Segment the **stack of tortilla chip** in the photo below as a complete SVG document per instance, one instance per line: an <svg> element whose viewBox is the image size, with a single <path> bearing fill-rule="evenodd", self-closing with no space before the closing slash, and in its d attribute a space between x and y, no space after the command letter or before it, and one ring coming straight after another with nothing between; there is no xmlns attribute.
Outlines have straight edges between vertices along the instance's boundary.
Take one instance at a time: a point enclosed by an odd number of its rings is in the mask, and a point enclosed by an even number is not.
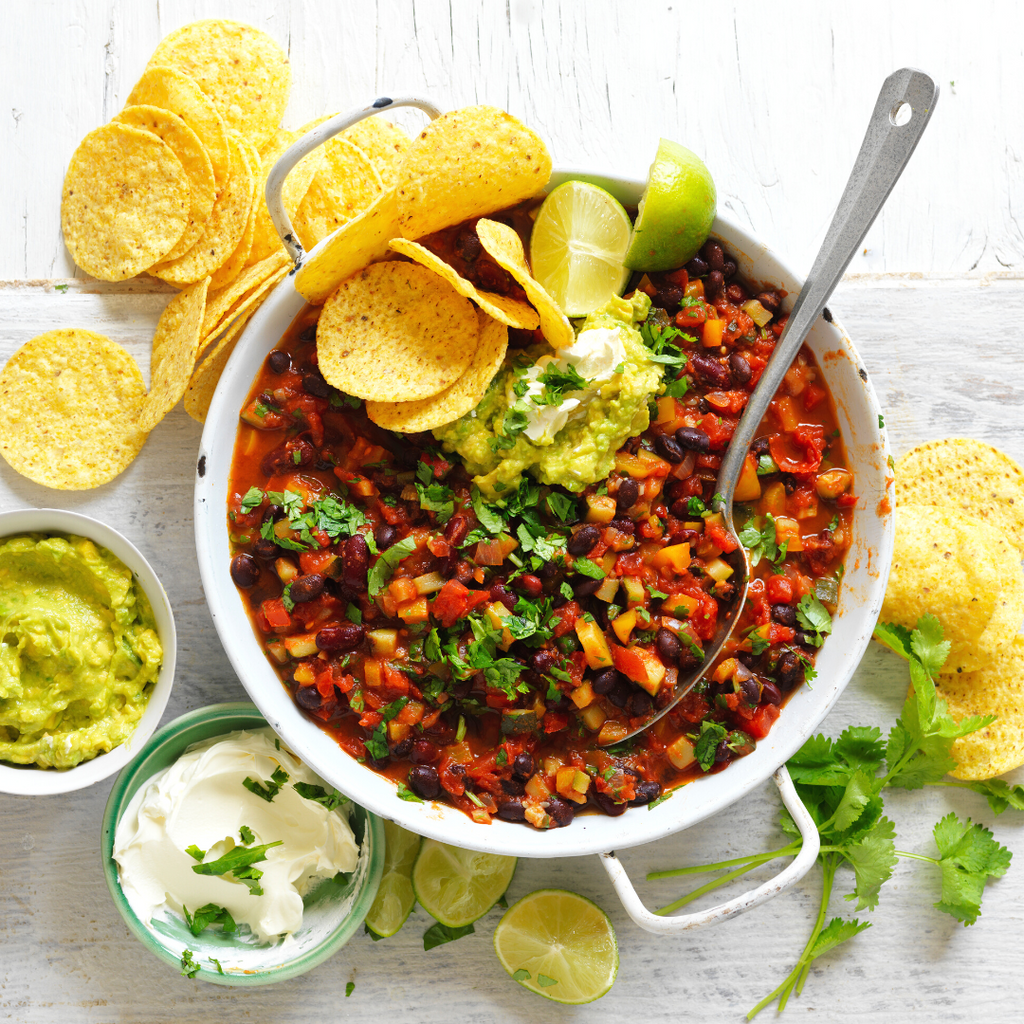
<svg viewBox="0 0 1024 1024"><path fill-rule="evenodd" d="M959 764L954 776L969 780L990 778L1024 764L1024 641L1020 631L1024 612L1024 580L1020 571L1024 549L1024 470L995 447L974 440L953 438L924 444L910 451L896 463L896 546L881 619L913 628L922 613L937 616L952 647L939 679L939 691L957 720L968 715L997 715L995 723L955 742L953 753Z"/></svg>

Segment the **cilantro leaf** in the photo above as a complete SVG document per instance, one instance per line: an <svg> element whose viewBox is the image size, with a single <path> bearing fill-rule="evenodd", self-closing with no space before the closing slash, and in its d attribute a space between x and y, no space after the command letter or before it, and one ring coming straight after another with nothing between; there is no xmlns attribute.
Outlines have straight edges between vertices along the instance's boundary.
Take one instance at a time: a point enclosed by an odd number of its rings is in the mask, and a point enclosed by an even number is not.
<svg viewBox="0 0 1024 1024"><path fill-rule="evenodd" d="M701 731L694 746L694 756L704 772L708 771L715 765L715 756L719 743L726 738L728 731L723 725L705 719L701 724Z"/></svg>
<svg viewBox="0 0 1024 1024"><path fill-rule="evenodd" d="M272 802L282 787L289 779L288 772L279 765L274 771L270 779L262 783L247 776L243 781L243 786L255 795L268 802Z"/></svg>
<svg viewBox="0 0 1024 1024"><path fill-rule="evenodd" d="M192 870L197 874L212 876L222 875L230 872L237 877L242 877L239 872L244 871L255 864L266 860L266 851L277 846L283 845L283 839L274 842L252 847L236 847L216 860L193 865Z"/></svg>
<svg viewBox="0 0 1024 1024"><path fill-rule="evenodd" d="M605 579L606 575L605 571L600 565L585 557L574 558L573 567L573 571L595 579Z"/></svg>
<svg viewBox="0 0 1024 1024"><path fill-rule="evenodd" d="M368 578L368 592L371 597L375 597L383 590L384 586L390 579L399 563L416 549L416 540L414 536L410 535L397 542L380 554L370 571Z"/></svg>
<svg viewBox="0 0 1024 1024"><path fill-rule="evenodd" d="M912 649L911 645L912 639L911 630L897 624L877 622L873 632L874 639L908 661L912 655Z"/></svg>
<svg viewBox="0 0 1024 1024"><path fill-rule="evenodd" d="M992 779L967 782L945 783L962 788L966 788L985 796L993 813L997 815L1002 813L1008 808L1024 812L1024 786L1013 784L1009 784L1000 779Z"/></svg>
<svg viewBox="0 0 1024 1024"><path fill-rule="evenodd" d="M341 794L336 789L329 792L323 787L316 784L297 782L292 785L297 793L304 798L320 804L328 810L333 810L348 802L348 798Z"/></svg>
<svg viewBox="0 0 1024 1024"><path fill-rule="evenodd" d="M399 783L397 789L397 797L405 801L423 803L424 801L416 794L406 787L404 783Z"/></svg>
<svg viewBox="0 0 1024 1024"><path fill-rule="evenodd" d="M181 955L181 975L186 977L192 979L198 974L201 968L199 964L194 959L192 950L184 949Z"/></svg>
<svg viewBox="0 0 1024 1024"><path fill-rule="evenodd" d="M240 837L243 845L251 845L255 840L255 836L251 828L245 825L242 825L239 830Z"/></svg>
<svg viewBox="0 0 1024 1024"><path fill-rule="evenodd" d="M461 938L467 935L474 934L475 930L473 924L457 927L449 927L437 922L424 933L423 944L425 951Z"/></svg>
<svg viewBox="0 0 1024 1024"><path fill-rule="evenodd" d="M810 952L809 959L813 960L817 958L871 926L871 922L861 922L856 919L846 920L835 916L821 932Z"/></svg>
<svg viewBox="0 0 1024 1024"><path fill-rule="evenodd" d="M873 909L877 906L881 887L890 877L898 859L895 849L895 824L887 818L881 817L870 830L855 842L844 846L840 852L853 869L856 880L855 891L845 896L847 900L858 900L856 910Z"/></svg>
<svg viewBox="0 0 1024 1024"><path fill-rule="evenodd" d="M933 835L940 854L938 862L942 873L941 899L934 906L967 925L974 924L979 916L984 887L988 879L1004 876L1013 855L994 839L991 831L981 825L961 822L952 811L936 824Z"/></svg>
<svg viewBox="0 0 1024 1024"><path fill-rule="evenodd" d="M754 518L749 519L739 533L738 537L740 541L750 552L749 558L752 567L757 566L763 557L772 562L777 562L780 557L780 550L776 540L776 525L774 516L769 512L765 517L764 527L759 529ZM786 552L782 550L781 554L783 558Z"/></svg>
<svg viewBox="0 0 1024 1024"><path fill-rule="evenodd" d="M415 486L419 499L419 503L422 509L436 512L438 523L445 524L454 513L454 492L449 488L441 484L436 483L425 486L421 483L417 482Z"/></svg>
<svg viewBox="0 0 1024 1024"><path fill-rule="evenodd" d="M829 634L832 629L832 620L829 612L814 594L805 594L799 601L796 611L797 620L808 633L810 641L816 646L821 646L825 635Z"/></svg>
<svg viewBox="0 0 1024 1024"><path fill-rule="evenodd" d="M495 507L485 503L479 489L474 485L471 492L471 503L480 525L491 534L496 536L505 531L507 525L503 517Z"/></svg>
<svg viewBox="0 0 1024 1024"><path fill-rule="evenodd" d="M241 500L241 509L244 513L248 513L262 504L264 497L264 492L255 486L251 486Z"/></svg>
<svg viewBox="0 0 1024 1024"><path fill-rule="evenodd" d="M943 640L943 633L941 625L935 616L927 614L920 617L916 629L912 631L910 644L911 650L927 673L932 676L939 673L948 656L951 642Z"/></svg>
<svg viewBox="0 0 1024 1024"><path fill-rule="evenodd" d="M575 501L560 492L552 490L546 495L545 502L550 512L562 522L567 524L575 521L577 514L577 506Z"/></svg>
<svg viewBox="0 0 1024 1024"><path fill-rule="evenodd" d="M187 925L194 936L198 936L203 931L214 924L222 924L223 931L228 934L234 933L237 929L236 923L226 908L209 903L190 914L186 907L182 907L184 917Z"/></svg>

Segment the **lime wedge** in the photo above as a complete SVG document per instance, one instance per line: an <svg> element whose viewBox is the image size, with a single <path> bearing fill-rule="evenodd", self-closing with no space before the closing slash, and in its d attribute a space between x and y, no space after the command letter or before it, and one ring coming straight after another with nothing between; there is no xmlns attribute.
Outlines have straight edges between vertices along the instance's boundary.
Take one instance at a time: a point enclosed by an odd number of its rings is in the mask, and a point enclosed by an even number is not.
<svg viewBox="0 0 1024 1024"><path fill-rule="evenodd" d="M584 181L568 181L554 189L542 204L534 224L530 246L531 267L535 277L570 318L584 316L603 305L625 287L630 274L622 264L629 242L631 227L630 218L620 203L604 189Z"/></svg>
<svg viewBox="0 0 1024 1024"><path fill-rule="evenodd" d="M412 872L412 882L416 897L423 908L442 924L451 927L463 927L483 916L506 891L516 868L517 858L464 850L429 839L424 839Z"/></svg>
<svg viewBox="0 0 1024 1024"><path fill-rule="evenodd" d="M675 142L661 139L648 179L647 187L641 200L633 234L623 261L628 268L641 271L663 271L679 267L694 257L707 238L716 214L717 192L708 168L696 154Z"/></svg>
<svg viewBox="0 0 1024 1024"><path fill-rule="evenodd" d="M398 933L411 911L416 900L411 880L411 873L420 848L421 838L389 821L384 821L384 828L386 841L384 871L375 899L365 919L367 926L379 936L388 937Z"/></svg>
<svg viewBox="0 0 1024 1024"><path fill-rule="evenodd" d="M495 950L506 971L525 988L556 1002L574 1004L592 1002L607 993L615 979L619 962L616 938L610 920L604 912L591 901L571 891L545 888L528 894L507 911L497 926L494 935Z"/></svg>

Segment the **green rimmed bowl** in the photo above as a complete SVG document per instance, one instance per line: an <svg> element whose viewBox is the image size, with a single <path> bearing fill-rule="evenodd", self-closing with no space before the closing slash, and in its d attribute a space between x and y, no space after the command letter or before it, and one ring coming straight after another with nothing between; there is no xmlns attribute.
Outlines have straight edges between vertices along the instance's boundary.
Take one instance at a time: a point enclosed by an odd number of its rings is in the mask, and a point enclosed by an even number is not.
<svg viewBox="0 0 1024 1024"><path fill-rule="evenodd" d="M262 728L268 724L254 705L242 702L207 706L177 718L155 733L117 777L107 802L103 819L101 844L104 875L114 903L131 931L153 954L179 972L183 951L189 949L200 969L196 977L215 984L234 986L258 986L288 979L308 971L336 953L360 927L376 895L383 869L385 843L382 819L351 803L349 820L360 849L356 870L320 884L305 898L302 928L287 942L274 945L251 945L211 928L194 937L183 921L176 918L155 920L147 926L137 916L121 890L113 849L116 827L132 798L154 775L168 767L193 744L237 730Z"/></svg>

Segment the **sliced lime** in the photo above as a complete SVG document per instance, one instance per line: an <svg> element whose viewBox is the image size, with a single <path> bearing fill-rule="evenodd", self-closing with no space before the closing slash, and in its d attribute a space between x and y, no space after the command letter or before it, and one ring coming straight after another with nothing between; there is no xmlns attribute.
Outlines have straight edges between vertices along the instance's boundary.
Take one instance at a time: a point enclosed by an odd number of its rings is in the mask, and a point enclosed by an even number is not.
<svg viewBox="0 0 1024 1024"><path fill-rule="evenodd" d="M378 935L388 937L398 933L411 911L416 899L411 880L411 873L420 848L421 837L405 830L392 822L384 821L386 844L384 872L374 901L365 919L367 926Z"/></svg>
<svg viewBox="0 0 1024 1024"><path fill-rule="evenodd" d="M565 182L552 191L540 208L531 235L530 252L532 271L538 281L570 317L584 316L603 305L625 287L630 274L622 262L629 243L631 222L624 208L610 193L596 185L574 180Z"/></svg>
<svg viewBox="0 0 1024 1024"><path fill-rule="evenodd" d="M638 215L624 260L625 266L638 271L663 271L679 267L694 257L707 238L716 214L717 192L708 168L696 154L675 142L662 138L649 174L647 187L639 205Z"/></svg>
<svg viewBox="0 0 1024 1024"><path fill-rule="evenodd" d="M431 839L424 839L412 872L412 882L417 899L423 908L442 924L451 927L463 927L483 916L506 891L516 868L517 858L458 849Z"/></svg>
<svg viewBox="0 0 1024 1024"><path fill-rule="evenodd" d="M508 973L524 987L551 1000L568 1004L589 1003L606 994L615 980L619 962L616 938L609 918L596 904L572 891L546 889L527 894L507 911L495 929L494 944L499 959Z"/></svg>

